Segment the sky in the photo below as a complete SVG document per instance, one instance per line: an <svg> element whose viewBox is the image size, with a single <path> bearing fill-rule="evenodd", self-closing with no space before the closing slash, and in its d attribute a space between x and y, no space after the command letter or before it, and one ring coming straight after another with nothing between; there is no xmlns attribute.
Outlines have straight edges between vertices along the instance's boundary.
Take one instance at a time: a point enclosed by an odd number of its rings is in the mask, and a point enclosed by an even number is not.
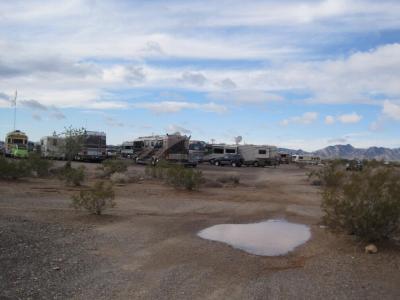
<svg viewBox="0 0 400 300"><path fill-rule="evenodd" d="M394 148L400 147L400 1L347 0L215 1L88 1L79 0L59 1L15 1L0 1L0 140L13 128L13 98L17 89L17 128L25 132L34 141L70 126L106 132L108 144L117 144L145 135L180 132L198 140L233 143L236 136L242 136L245 143L270 144L293 149L315 150L331 145L349 143L356 147L380 146Z"/></svg>

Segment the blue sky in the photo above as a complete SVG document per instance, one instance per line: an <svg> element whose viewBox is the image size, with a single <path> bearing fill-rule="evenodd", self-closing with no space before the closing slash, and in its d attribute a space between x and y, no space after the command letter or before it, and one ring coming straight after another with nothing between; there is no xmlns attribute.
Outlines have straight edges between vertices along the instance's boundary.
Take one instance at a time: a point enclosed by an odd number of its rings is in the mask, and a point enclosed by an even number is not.
<svg viewBox="0 0 400 300"><path fill-rule="evenodd" d="M18 108L17 127L27 133L33 141L70 125L105 131L109 143L116 144L144 135L179 131L200 140L232 143L235 136L242 135L245 143L273 144L284 147L314 150L333 144L350 143L358 147L379 146L400 147L398 128L400 124L400 1L351 0L299 1L289 0L275 1L4 1L0 3L0 138L13 128L11 98L18 89Z"/></svg>

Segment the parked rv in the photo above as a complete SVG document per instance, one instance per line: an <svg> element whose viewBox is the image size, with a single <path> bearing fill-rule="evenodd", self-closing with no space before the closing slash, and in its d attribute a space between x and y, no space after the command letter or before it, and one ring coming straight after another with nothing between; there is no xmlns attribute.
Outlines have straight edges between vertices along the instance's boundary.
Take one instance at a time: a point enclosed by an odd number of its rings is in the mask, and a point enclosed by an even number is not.
<svg viewBox="0 0 400 300"><path fill-rule="evenodd" d="M159 136L141 137L134 141L134 149L136 156L136 161L139 163L148 163L155 164L159 162L160 160L164 160L185 165L195 166L197 163L189 160L189 139L191 138L184 135L176 134L168 134L164 136Z"/></svg>
<svg viewBox="0 0 400 300"><path fill-rule="evenodd" d="M84 133L82 150L80 151L76 157L76 160L93 161L101 161L107 159L106 150L106 134L103 132L89 131L85 131Z"/></svg>
<svg viewBox="0 0 400 300"><path fill-rule="evenodd" d="M41 155L43 158L52 159L61 159L61 160L65 159L65 138L55 135L51 136L48 136L41 138L40 143L40 149Z"/></svg>
<svg viewBox="0 0 400 300"><path fill-rule="evenodd" d="M286 153L279 153L278 156L280 165L281 164L289 164L292 160L292 156L290 154Z"/></svg>
<svg viewBox="0 0 400 300"><path fill-rule="evenodd" d="M0 141L0 155L3 155L5 151L5 143L2 141Z"/></svg>
<svg viewBox="0 0 400 300"><path fill-rule="evenodd" d="M189 143L189 159L190 161L194 161L200 163L204 160L204 158L206 150L206 143L203 141L192 141L192 139Z"/></svg>
<svg viewBox="0 0 400 300"><path fill-rule="evenodd" d="M125 141L127 142L123 142L121 146L121 156L125 158L134 158L134 146L133 148L134 142L132 141Z"/></svg>
<svg viewBox="0 0 400 300"><path fill-rule="evenodd" d="M317 165L321 162L320 157L316 156L308 155L292 155L292 161L296 163L301 163L315 165Z"/></svg>
<svg viewBox="0 0 400 300"><path fill-rule="evenodd" d="M119 155L121 150L120 147L112 145L107 145L106 148L106 152L107 158L117 158L118 154Z"/></svg>
<svg viewBox="0 0 400 300"><path fill-rule="evenodd" d="M236 145L216 144L207 144L206 147L205 156L204 154L203 161L206 162L210 162L215 159L221 157L225 156L227 154L238 154L238 146Z"/></svg>
<svg viewBox="0 0 400 300"><path fill-rule="evenodd" d="M16 131L11 132L6 135L5 142L5 152L6 156L8 156L18 158L27 158L28 156L28 146L27 148L28 140L28 136L24 133L19 130L14 130Z"/></svg>
<svg viewBox="0 0 400 300"><path fill-rule="evenodd" d="M271 165L275 166L279 164L277 149L275 146L261 145L238 145L238 152L242 157L245 165L258 167L263 166Z"/></svg>

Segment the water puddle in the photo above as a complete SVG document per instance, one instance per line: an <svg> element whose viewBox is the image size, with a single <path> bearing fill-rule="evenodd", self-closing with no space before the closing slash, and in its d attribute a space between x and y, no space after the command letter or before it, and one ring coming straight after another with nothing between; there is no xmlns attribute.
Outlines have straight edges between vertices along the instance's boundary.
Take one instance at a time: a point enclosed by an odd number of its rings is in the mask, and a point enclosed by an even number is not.
<svg viewBox="0 0 400 300"><path fill-rule="evenodd" d="M263 222L248 224L222 224L213 226L200 231L198 234L201 238L216 241L223 242L230 245L235 248L245 251L252 254L264 256L275 256L284 255L293 250L298 246L306 242L311 237L311 233L309 227L305 225L292 223L282 220L269 220Z"/></svg>

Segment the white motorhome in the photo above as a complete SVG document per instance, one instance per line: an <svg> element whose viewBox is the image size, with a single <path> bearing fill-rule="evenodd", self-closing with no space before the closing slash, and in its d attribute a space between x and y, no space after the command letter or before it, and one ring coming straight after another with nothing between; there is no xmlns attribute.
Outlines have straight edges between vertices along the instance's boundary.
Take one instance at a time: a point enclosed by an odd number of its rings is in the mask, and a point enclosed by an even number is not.
<svg viewBox="0 0 400 300"><path fill-rule="evenodd" d="M224 156L227 154L238 154L238 146L236 145L216 144L210 144L206 145L206 152L203 158L203 161L210 161L216 158L219 158Z"/></svg>
<svg viewBox="0 0 400 300"><path fill-rule="evenodd" d="M295 163L302 163L307 164L318 165L320 162L320 157L316 156L308 155L292 155L292 161Z"/></svg>
<svg viewBox="0 0 400 300"><path fill-rule="evenodd" d="M40 143L40 147L41 155L43 158L54 159L61 159L61 160L65 159L65 139L62 137L55 135L51 136L48 136L41 138Z"/></svg>
<svg viewBox="0 0 400 300"><path fill-rule="evenodd" d="M276 166L278 163L278 158L277 149L275 146L263 145L238 145L238 153L242 156L245 165L251 165L256 167L261 166L271 165Z"/></svg>
<svg viewBox="0 0 400 300"><path fill-rule="evenodd" d="M193 140L189 141L189 160L197 162L202 162L204 159L205 154L206 150L206 143L203 141L202 141Z"/></svg>

